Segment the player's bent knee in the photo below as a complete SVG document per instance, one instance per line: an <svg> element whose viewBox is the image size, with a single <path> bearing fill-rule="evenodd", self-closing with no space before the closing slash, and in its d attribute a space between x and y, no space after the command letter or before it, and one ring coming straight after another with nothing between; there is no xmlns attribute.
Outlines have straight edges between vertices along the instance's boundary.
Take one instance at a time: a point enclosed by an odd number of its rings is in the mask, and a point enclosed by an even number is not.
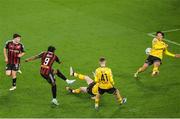
<svg viewBox="0 0 180 119"><path fill-rule="evenodd" d="M96 95L96 98L100 98L100 94L98 92Z"/></svg>
<svg viewBox="0 0 180 119"><path fill-rule="evenodd" d="M117 89L114 91L117 93L121 92Z"/></svg>
<svg viewBox="0 0 180 119"><path fill-rule="evenodd" d="M56 86L56 85L55 81L54 83L51 83L52 87Z"/></svg>
<svg viewBox="0 0 180 119"><path fill-rule="evenodd" d="M12 77L13 79L17 77L16 74L12 74Z"/></svg>
<svg viewBox="0 0 180 119"><path fill-rule="evenodd" d="M119 91L118 89L115 89L113 94L116 95L120 92Z"/></svg>
<svg viewBox="0 0 180 119"><path fill-rule="evenodd" d="M16 75L17 71L12 71L12 75Z"/></svg>
<svg viewBox="0 0 180 119"><path fill-rule="evenodd" d="M145 63L141 68L144 70L146 70L148 68L149 64Z"/></svg>
<svg viewBox="0 0 180 119"><path fill-rule="evenodd" d="M53 74L57 74L57 70L55 70L54 69Z"/></svg>
<svg viewBox="0 0 180 119"><path fill-rule="evenodd" d="M7 77L8 76L11 76L11 72L6 72Z"/></svg>
<svg viewBox="0 0 180 119"><path fill-rule="evenodd" d="M85 75L85 79L88 80L90 80L90 77Z"/></svg>
<svg viewBox="0 0 180 119"><path fill-rule="evenodd" d="M7 76L11 76L12 74L11 70L7 70L6 73Z"/></svg>
<svg viewBox="0 0 180 119"><path fill-rule="evenodd" d="M16 76L17 78L16 73L12 73L12 78L16 78Z"/></svg>
<svg viewBox="0 0 180 119"><path fill-rule="evenodd" d="M88 85L92 83L93 81L89 76L85 76L85 80L87 81Z"/></svg>
<svg viewBox="0 0 180 119"><path fill-rule="evenodd" d="M155 66L159 67L160 65L159 61L158 63L155 63Z"/></svg>
<svg viewBox="0 0 180 119"><path fill-rule="evenodd" d="M83 76L86 78L84 79L89 79L89 76L85 76L87 75Z"/></svg>
<svg viewBox="0 0 180 119"><path fill-rule="evenodd" d="M80 87L79 90L80 88L80 92L85 93L87 93L87 88L85 87Z"/></svg>

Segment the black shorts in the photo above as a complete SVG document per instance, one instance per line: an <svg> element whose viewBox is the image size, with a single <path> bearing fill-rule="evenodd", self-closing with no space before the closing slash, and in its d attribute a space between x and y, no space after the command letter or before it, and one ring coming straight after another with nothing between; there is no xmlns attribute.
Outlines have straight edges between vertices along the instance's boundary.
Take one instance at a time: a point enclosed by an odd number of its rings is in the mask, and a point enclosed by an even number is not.
<svg viewBox="0 0 180 119"><path fill-rule="evenodd" d="M149 65L151 65L155 62L160 62L162 65L162 62L160 58L150 55L149 55L145 62L146 63Z"/></svg>
<svg viewBox="0 0 180 119"><path fill-rule="evenodd" d="M17 71L19 70L19 66L21 65L18 64L7 64L6 66L6 70L10 70Z"/></svg>
<svg viewBox="0 0 180 119"><path fill-rule="evenodd" d="M88 85L87 89L87 93L93 96L95 96L92 91L93 87L97 84L94 82L92 82L92 83Z"/></svg>
<svg viewBox="0 0 180 119"><path fill-rule="evenodd" d="M47 75L41 74L42 77L47 80L47 82L51 84L55 84L55 78L53 73L51 72Z"/></svg>
<svg viewBox="0 0 180 119"><path fill-rule="evenodd" d="M116 88L112 87L114 88L106 89L104 89L98 88L98 91L100 95L103 95L105 93L114 94L116 92Z"/></svg>

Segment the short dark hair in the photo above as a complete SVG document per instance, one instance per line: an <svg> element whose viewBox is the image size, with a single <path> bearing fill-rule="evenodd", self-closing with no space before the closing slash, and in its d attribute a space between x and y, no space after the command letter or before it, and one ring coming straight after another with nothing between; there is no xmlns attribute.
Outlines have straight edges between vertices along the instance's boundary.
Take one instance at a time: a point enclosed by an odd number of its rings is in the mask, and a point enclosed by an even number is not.
<svg viewBox="0 0 180 119"><path fill-rule="evenodd" d="M13 33L13 38L21 37L22 36L16 33L14 35Z"/></svg>
<svg viewBox="0 0 180 119"><path fill-rule="evenodd" d="M101 62L103 62L107 60L103 57L102 57L98 60Z"/></svg>
<svg viewBox="0 0 180 119"><path fill-rule="evenodd" d="M159 33L164 37L164 33L161 31L157 31L156 33L156 37Z"/></svg>
<svg viewBox="0 0 180 119"><path fill-rule="evenodd" d="M49 52L53 52L57 49L53 46L49 46L48 49Z"/></svg>

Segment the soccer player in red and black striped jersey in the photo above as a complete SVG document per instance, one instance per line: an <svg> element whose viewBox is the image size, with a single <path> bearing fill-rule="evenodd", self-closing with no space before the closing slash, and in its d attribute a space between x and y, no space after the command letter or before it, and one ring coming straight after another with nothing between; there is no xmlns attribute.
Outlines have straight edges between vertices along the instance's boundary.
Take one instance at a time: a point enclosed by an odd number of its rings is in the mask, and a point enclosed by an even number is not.
<svg viewBox="0 0 180 119"><path fill-rule="evenodd" d="M21 37L19 34L14 34L13 36L13 40L6 42L6 44L4 48L4 53L5 61L7 65L6 66L6 75L12 77L12 86L9 90L11 91L16 89L16 80L17 74L16 76L18 69L19 71L20 59L23 55L24 56L25 53L23 44L20 43Z"/></svg>
<svg viewBox="0 0 180 119"><path fill-rule="evenodd" d="M68 83L68 84L72 84L75 80L69 80L61 73L59 69L58 70L54 70L52 67L53 63L56 62L60 64L61 63L58 57L54 53L56 49L54 48L56 47L50 46L49 46L47 51L41 53L37 55L32 57L25 60L27 62L35 60L41 58L41 64L40 73L42 77L48 81L48 83L50 83L52 87L52 94L53 98L52 103L56 105L59 105L58 101L56 99L56 82L54 76L55 75L56 75Z"/></svg>

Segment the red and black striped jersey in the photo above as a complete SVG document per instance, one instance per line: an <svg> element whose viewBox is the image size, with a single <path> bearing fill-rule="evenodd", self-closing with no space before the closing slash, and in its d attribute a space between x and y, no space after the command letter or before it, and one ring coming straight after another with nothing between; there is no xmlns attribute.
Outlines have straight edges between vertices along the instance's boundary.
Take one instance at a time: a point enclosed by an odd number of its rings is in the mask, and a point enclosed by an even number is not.
<svg viewBox="0 0 180 119"><path fill-rule="evenodd" d="M57 56L52 52L43 52L38 55L41 59L41 68L40 73L44 75L48 75L52 70L52 66L55 61L58 63L60 63L60 61L58 57L59 56Z"/></svg>
<svg viewBox="0 0 180 119"><path fill-rule="evenodd" d="M20 58L18 56L19 54L24 52L24 48L23 44L19 43L18 44L13 42L13 40L11 41L6 42L5 48L8 50L8 64L20 64Z"/></svg>

